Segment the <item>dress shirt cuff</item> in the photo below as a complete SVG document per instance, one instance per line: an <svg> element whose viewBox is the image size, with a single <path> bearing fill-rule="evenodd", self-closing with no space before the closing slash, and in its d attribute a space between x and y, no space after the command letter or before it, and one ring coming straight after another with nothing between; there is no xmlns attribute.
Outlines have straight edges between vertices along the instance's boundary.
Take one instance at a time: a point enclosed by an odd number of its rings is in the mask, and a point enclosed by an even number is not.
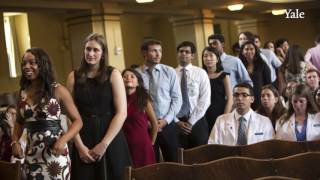
<svg viewBox="0 0 320 180"><path fill-rule="evenodd" d="M198 120L191 117L188 121L192 126L194 126Z"/></svg>
<svg viewBox="0 0 320 180"><path fill-rule="evenodd" d="M180 121L177 117L175 117L174 122L176 123Z"/></svg>
<svg viewBox="0 0 320 180"><path fill-rule="evenodd" d="M171 117L170 119L170 116L166 116L163 118L166 122L167 121L168 126L174 119L174 118Z"/></svg>

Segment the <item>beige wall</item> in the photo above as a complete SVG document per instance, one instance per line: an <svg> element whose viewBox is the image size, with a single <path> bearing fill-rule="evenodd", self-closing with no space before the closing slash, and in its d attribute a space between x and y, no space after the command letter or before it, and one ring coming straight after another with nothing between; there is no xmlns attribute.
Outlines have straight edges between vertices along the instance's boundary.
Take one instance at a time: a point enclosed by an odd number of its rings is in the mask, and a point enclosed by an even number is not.
<svg viewBox="0 0 320 180"><path fill-rule="evenodd" d="M163 52L162 63L175 67L177 64L175 53L175 45L173 33L172 26L167 17L160 17L156 18L152 16L144 15L130 15L126 14L121 16L121 25L123 41L123 47L124 55L126 63L126 67L128 67L132 64L136 64L140 65L144 63L144 61L141 55L140 50L141 43L143 42L144 38L152 37L161 41L162 45Z"/></svg>
<svg viewBox="0 0 320 180"><path fill-rule="evenodd" d="M66 18L66 14L62 11L57 12L51 11L37 11L39 12L30 11L28 14L29 28L30 32L31 46L36 46L44 48L49 54L53 60L53 63L57 72L57 81L64 84L67 76L70 71L78 66L83 53L83 41L86 36L93 31L92 21L75 21ZM153 37L162 41L163 47L163 54L162 63L175 67L177 66L176 53L176 45L181 42L176 42L176 39L192 40L187 34L193 33L192 28L184 29L175 28L176 33L179 38L174 35L174 28L168 17L164 15L146 15L138 14L125 14L121 15L120 19L124 58L126 68L132 64L142 64L144 62L140 53L140 46L144 38L149 37ZM289 39L291 43L296 43L301 45L305 50L309 47L313 46L314 37L320 28L320 23L316 19L292 20L279 20L279 17L272 17L258 20L256 29L261 37L263 42L267 40L274 40L279 37L285 37ZM0 41L0 92L16 91L19 87L19 78L9 78L8 66L6 50L4 41ZM213 19L213 23L220 23L222 32L226 39L226 51L230 53L232 44L237 40L238 34L238 30L234 20L222 19ZM0 19L0 39L4 39L3 18L1 12ZM24 43L18 46L25 47ZM109 51L115 51L112 47Z"/></svg>
<svg viewBox="0 0 320 180"><path fill-rule="evenodd" d="M54 66L56 70L57 81L64 84L68 73L72 70L71 58L71 54L66 43L65 39L66 36L64 32L64 14L60 15L56 13L32 12L28 12L29 29L30 31L31 46L41 47L46 50L52 59ZM19 86L19 81L20 77L16 78L9 78L8 66L5 42L0 40L0 70L1 68L0 75L0 92L9 92L18 90ZM0 21L0 33L1 39L4 39L3 21L3 17L1 12ZM27 47L22 43L18 45L23 48L23 47ZM17 59L20 60L20 57Z"/></svg>
<svg viewBox="0 0 320 180"><path fill-rule="evenodd" d="M90 16L86 16L85 18L74 18L67 20L67 24L68 38L70 43L71 57L70 59L72 64L72 69L75 69L79 67L83 53L84 45L83 43L86 37L91 33L92 33L93 29L91 22Z"/></svg>
<svg viewBox="0 0 320 180"><path fill-rule="evenodd" d="M64 34L64 16L59 14L51 13L43 13L32 12L28 13L30 34L31 46L41 47L41 48L45 49L50 56L52 60L54 66L56 70L57 81L65 85L66 78L68 74L72 68L72 64L70 50L68 47L66 40L66 34Z"/></svg>
<svg viewBox="0 0 320 180"><path fill-rule="evenodd" d="M267 22L258 24L258 30L261 37L263 43L268 40L273 40L274 42L277 38L282 37L284 37L288 39L290 44L297 44L301 46L304 50L306 50L311 47L314 46L314 40L317 33L317 25L315 21L311 19L305 19L301 20L295 19L286 19L283 17L271 17Z"/></svg>
<svg viewBox="0 0 320 180"><path fill-rule="evenodd" d="M10 78L9 75L9 68L5 42L4 39L5 39L4 28L3 16L3 12L0 11L0 54L0 93L14 91L18 90L19 84L19 78Z"/></svg>

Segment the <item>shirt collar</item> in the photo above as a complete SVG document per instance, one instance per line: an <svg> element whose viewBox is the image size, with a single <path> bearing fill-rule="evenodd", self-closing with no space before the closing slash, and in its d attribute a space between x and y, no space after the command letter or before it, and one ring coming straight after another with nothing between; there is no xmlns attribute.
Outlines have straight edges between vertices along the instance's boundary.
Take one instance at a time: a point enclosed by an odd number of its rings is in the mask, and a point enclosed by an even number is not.
<svg viewBox="0 0 320 180"><path fill-rule="evenodd" d="M225 58L226 57L226 53L224 52L223 52L220 57L221 60Z"/></svg>
<svg viewBox="0 0 320 180"><path fill-rule="evenodd" d="M250 120L253 110L250 108L248 112L243 115L238 114L238 113L235 109L235 119L238 120L241 116L245 118L247 122Z"/></svg>
<svg viewBox="0 0 320 180"><path fill-rule="evenodd" d="M182 68L185 68L188 72L192 67L193 66L190 62L188 65L184 67L180 65L179 64L178 68L179 72Z"/></svg>
<svg viewBox="0 0 320 180"><path fill-rule="evenodd" d="M143 65L142 69L143 67L143 72L147 72L149 68L148 66L144 65ZM156 70L160 70L160 64L157 64L152 68Z"/></svg>

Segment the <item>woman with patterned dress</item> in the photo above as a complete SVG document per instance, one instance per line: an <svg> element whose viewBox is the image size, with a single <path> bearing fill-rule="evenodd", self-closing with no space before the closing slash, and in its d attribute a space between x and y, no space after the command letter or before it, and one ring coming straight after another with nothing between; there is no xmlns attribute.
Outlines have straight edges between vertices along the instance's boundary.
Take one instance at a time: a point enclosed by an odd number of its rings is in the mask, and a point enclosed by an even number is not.
<svg viewBox="0 0 320 180"><path fill-rule="evenodd" d="M70 94L66 88L55 82L51 61L48 55L43 49L37 48L32 48L27 50L23 56L21 65L22 75L20 82L20 96L17 108L18 109L17 118L14 127L13 142L11 143L13 155L19 158L26 158L24 163L27 179L47 180L52 179L57 179L66 180L70 179L70 168L71 164L68 151L67 142L71 139L78 133L82 126L82 120ZM61 106L61 102L68 113L72 122L67 133L63 131L60 124ZM23 155L21 146L18 140L22 133L24 127L27 131L27 138L25 154Z"/></svg>
<svg viewBox="0 0 320 180"><path fill-rule="evenodd" d="M127 110L128 115L123 127L124 132L127 140L133 163L133 166L136 168L156 163L154 151L152 146L155 142L158 130L157 121L156 116L151 103L151 99L148 93L143 84L143 80L141 76L136 70L132 69L126 69L122 72L123 80L125 85L127 96L127 101L128 105ZM150 134L149 136L148 129L148 123L150 123Z"/></svg>
<svg viewBox="0 0 320 180"><path fill-rule="evenodd" d="M123 179L124 170L126 166L131 166L131 161L130 154L125 137L121 129L127 115L127 107L125 89L121 75L119 71L109 66L105 66L107 53L104 37L95 33L90 35L85 39L84 55L79 69L70 73L68 77L67 84L68 89L72 92L74 99L83 120L83 127L75 139L74 148L72 156L72 170L71 178L75 180L85 179L86 180L119 180Z"/></svg>

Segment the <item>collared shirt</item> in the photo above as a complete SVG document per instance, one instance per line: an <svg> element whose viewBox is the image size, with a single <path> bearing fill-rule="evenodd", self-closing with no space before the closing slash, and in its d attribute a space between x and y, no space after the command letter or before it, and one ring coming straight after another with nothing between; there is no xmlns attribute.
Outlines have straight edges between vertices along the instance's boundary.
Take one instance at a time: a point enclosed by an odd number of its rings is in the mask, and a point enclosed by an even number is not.
<svg viewBox="0 0 320 180"><path fill-rule="evenodd" d="M203 117L210 104L211 96L211 90L209 78L207 73L201 68L194 66L190 64L185 67L187 76L187 80L188 94L190 105L190 116L188 122L192 125L193 125L199 120ZM178 66L176 69L176 72L178 76L179 82L181 82L182 72L182 66ZM176 119L175 119L176 122L180 120Z"/></svg>
<svg viewBox="0 0 320 180"><path fill-rule="evenodd" d="M260 49L261 53L260 53L263 60L266 62L270 69L271 73L271 81L273 82L275 81L277 77L276 73L276 69L280 67L282 64L282 63L275 54L274 52L268 49Z"/></svg>
<svg viewBox="0 0 320 180"><path fill-rule="evenodd" d="M249 84L253 86L252 80L251 79L245 67L239 58L229 55L228 55L225 53L223 53L220 58L221 58L222 65L224 69L224 71L230 74L230 77L232 88L233 89L235 85L241 82L244 82Z"/></svg>
<svg viewBox="0 0 320 180"><path fill-rule="evenodd" d="M154 75L154 82L157 82L156 87L156 92L151 92L150 95L152 99L152 104L157 118L166 120L168 124L175 119L176 115L179 111L181 107L182 103L182 99L180 86L177 77L175 70L173 68L163 64L158 64L153 67ZM143 79L145 88L149 90L150 75L148 72L148 66L144 66L136 69L141 75Z"/></svg>
<svg viewBox="0 0 320 180"><path fill-rule="evenodd" d="M240 124L239 119L240 117L244 117L246 119L245 124L246 130L246 134L248 134L248 130L250 122L252 115L253 110L250 107L250 110L246 113L243 115L238 114L238 113L235 109L234 119L235 117L236 127L236 133L238 133L239 125Z"/></svg>
<svg viewBox="0 0 320 180"><path fill-rule="evenodd" d="M314 65L317 69L319 72L320 70L320 44L318 44L318 45L312 48L311 48L306 52L305 57L305 61L310 63Z"/></svg>

